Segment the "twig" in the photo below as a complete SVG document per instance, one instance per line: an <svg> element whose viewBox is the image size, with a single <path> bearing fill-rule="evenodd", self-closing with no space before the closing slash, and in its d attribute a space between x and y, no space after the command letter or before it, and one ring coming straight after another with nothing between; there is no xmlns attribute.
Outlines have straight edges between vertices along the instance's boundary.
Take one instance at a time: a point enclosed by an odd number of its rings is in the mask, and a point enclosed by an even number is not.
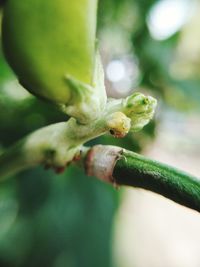
<svg viewBox="0 0 200 267"><path fill-rule="evenodd" d="M157 193L182 205L198 211L200 212L200 180L191 175L167 165L163 164L140 155L117 147L109 146L104 146L98 145L91 148L87 155L86 164L86 171L89 175L96 176L105 181L117 185L126 185L145 189Z"/></svg>

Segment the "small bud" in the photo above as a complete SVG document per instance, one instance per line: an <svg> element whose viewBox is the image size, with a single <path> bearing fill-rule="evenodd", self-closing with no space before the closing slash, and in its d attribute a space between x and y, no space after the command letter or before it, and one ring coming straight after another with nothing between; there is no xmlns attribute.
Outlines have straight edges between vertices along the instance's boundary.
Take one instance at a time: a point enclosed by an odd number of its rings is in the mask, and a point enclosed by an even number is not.
<svg viewBox="0 0 200 267"><path fill-rule="evenodd" d="M127 117L124 113L120 112L114 112L116 113L112 113L108 118L107 125L111 134L115 137L120 138L124 137L129 131L131 126L131 119Z"/></svg>
<svg viewBox="0 0 200 267"><path fill-rule="evenodd" d="M123 107L122 112L131 119L131 131L134 132L141 130L145 125L149 123L149 122L153 117L157 104L157 100L154 98L150 96L146 96L140 93L134 93L134 94L130 96L123 100Z"/></svg>

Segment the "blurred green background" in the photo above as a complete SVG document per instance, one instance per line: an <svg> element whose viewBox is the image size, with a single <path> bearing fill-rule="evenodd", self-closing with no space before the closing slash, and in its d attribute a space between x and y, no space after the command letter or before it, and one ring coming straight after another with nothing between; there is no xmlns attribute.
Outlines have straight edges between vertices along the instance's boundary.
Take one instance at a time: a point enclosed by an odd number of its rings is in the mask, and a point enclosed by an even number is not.
<svg viewBox="0 0 200 267"><path fill-rule="evenodd" d="M114 144L138 152L145 151L156 138L162 125L170 132L176 129L181 136L183 128L177 123L193 116L199 117L200 86L200 36L199 17L200 6L199 1L175 0L99 0L98 32L99 44L105 69L107 93L111 97L123 97L134 91L140 91L155 96L159 101L156 117L143 131L119 140L109 136L104 136L90 143ZM108 267L117 266L113 259L114 219L118 211L122 196L122 192L98 181L94 178L85 176L82 171L75 167L71 166L61 175L57 175L40 167L18 174L0 185L0 267L36 267ZM49 124L66 120L65 115L61 114L52 106L37 99L25 91L17 82L16 78L5 61L2 50L0 48L0 149L2 153L9 146L22 137L36 129ZM126 263L121 263L120 267L127 267ZM178 149L176 145L171 143L174 149Z"/></svg>

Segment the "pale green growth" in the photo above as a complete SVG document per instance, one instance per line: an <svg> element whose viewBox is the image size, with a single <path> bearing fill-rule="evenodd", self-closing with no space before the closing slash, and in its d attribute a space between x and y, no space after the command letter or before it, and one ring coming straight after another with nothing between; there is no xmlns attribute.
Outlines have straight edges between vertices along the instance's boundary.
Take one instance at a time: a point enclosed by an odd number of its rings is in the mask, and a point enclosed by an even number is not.
<svg viewBox="0 0 200 267"><path fill-rule="evenodd" d="M52 0L6 0L4 6L2 26L2 43L4 48L4 52L7 60L23 86L32 93L37 96L47 100L53 103L67 106L71 98L71 88L65 81L65 77L69 75L82 82L92 86L93 75L94 71L96 46L96 30L97 10L98 0L78 0L73 1L59 0L56 1ZM25 18L28 18L25 23Z"/></svg>
<svg viewBox="0 0 200 267"><path fill-rule="evenodd" d="M115 137L123 137L127 134L129 130L134 131L141 129L145 125L152 119L156 105L156 100L151 97L147 97L140 93L136 93L123 100L110 100L98 119L91 121L87 124L82 124L74 118L72 118L66 122L59 123L42 128L31 134L17 144L0 157L0 176L6 176L20 170L28 168L35 165L41 164L49 166L56 169L66 167L66 165L73 161L80 152L84 143L106 133L110 133Z"/></svg>
<svg viewBox="0 0 200 267"><path fill-rule="evenodd" d="M107 106L107 110L111 113L119 110L125 114L125 115L131 119L131 126L130 131L135 132L141 130L153 117L157 104L157 100L154 98L150 96L146 96L142 94L137 92L126 98L117 100L112 99L108 102Z"/></svg>
<svg viewBox="0 0 200 267"><path fill-rule="evenodd" d="M136 93L123 100L124 109L122 110L127 116L131 118L131 131L134 132L141 130L145 125L149 123L149 122L153 117L157 104L157 100L154 98L150 96L146 96L140 93Z"/></svg>
<svg viewBox="0 0 200 267"><path fill-rule="evenodd" d="M104 110L106 105L107 98L104 83L104 73L99 53L96 53L95 66L94 75L92 85L86 84L78 80L71 76L66 76L66 81L67 85L71 88L71 98L68 104L61 106L62 110L70 116L76 118L79 123L85 124L89 123L89 122L99 118Z"/></svg>

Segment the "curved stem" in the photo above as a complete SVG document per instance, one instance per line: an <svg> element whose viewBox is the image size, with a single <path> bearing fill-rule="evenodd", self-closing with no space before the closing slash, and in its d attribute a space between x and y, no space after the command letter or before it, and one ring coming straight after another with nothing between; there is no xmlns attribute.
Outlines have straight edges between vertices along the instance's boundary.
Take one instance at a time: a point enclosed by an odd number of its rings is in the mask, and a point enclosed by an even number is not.
<svg viewBox="0 0 200 267"><path fill-rule="evenodd" d="M117 137L122 137L127 134L131 126L132 121L134 121L135 130L144 126L152 118L155 108L156 102L157 101L150 97L146 97L142 94L138 93L134 93L133 95L122 101L118 101L112 100L107 103L106 109L102 111L102 115L99 119L92 121L86 125L78 123L74 118L72 118L66 122L57 123L40 129L34 132L18 143L0 156L0 179L5 176L8 176L18 171L40 164L46 165L57 170L63 169L80 153L80 149L84 143L103 134L110 131L110 133Z"/></svg>
<svg viewBox="0 0 200 267"><path fill-rule="evenodd" d="M200 212L200 180L191 175L167 165L147 158L136 153L109 146L98 146L92 148L88 154L86 170L91 175L98 176L99 178L117 185L127 185L152 191L170 199L180 204Z"/></svg>
<svg viewBox="0 0 200 267"><path fill-rule="evenodd" d="M153 160L148 159L142 156L132 152L124 151L123 156L116 164L113 174L115 179L116 183L126 185L143 188L154 192L162 195L180 204L196 210L200 212L200 180L192 176L172 167L158 162Z"/></svg>

